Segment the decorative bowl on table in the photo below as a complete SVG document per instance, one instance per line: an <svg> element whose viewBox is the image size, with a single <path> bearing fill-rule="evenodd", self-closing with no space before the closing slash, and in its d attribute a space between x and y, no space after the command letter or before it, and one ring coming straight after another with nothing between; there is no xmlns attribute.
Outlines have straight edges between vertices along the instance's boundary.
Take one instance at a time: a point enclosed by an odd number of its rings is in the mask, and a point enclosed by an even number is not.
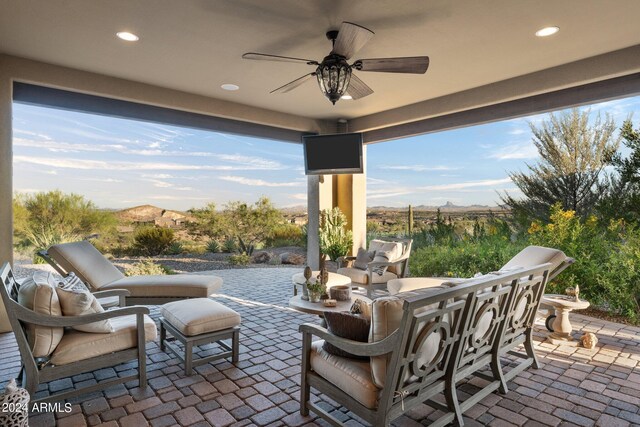
<svg viewBox="0 0 640 427"><path fill-rule="evenodd" d="M351 290L350 286L342 285L337 285L339 286L334 286L329 289L330 297L338 301L349 301L351 298Z"/></svg>

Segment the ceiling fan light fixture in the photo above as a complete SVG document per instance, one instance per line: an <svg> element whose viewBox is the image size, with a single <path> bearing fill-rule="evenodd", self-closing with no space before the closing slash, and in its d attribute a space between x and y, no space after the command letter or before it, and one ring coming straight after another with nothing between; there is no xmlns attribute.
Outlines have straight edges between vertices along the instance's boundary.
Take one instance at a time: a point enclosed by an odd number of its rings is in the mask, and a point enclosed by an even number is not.
<svg viewBox="0 0 640 427"><path fill-rule="evenodd" d="M329 99L334 104L346 93L351 76L352 69L344 58L337 56L333 58L326 58L318 67L316 71L317 80L320 88L325 97Z"/></svg>
<svg viewBox="0 0 640 427"><path fill-rule="evenodd" d="M351 100L354 98L350 95L346 94L341 96L341 99L346 100Z"/></svg>
<svg viewBox="0 0 640 427"><path fill-rule="evenodd" d="M121 31L116 33L116 36L122 40L132 42L138 41L139 40L139 36L130 32L126 31Z"/></svg>

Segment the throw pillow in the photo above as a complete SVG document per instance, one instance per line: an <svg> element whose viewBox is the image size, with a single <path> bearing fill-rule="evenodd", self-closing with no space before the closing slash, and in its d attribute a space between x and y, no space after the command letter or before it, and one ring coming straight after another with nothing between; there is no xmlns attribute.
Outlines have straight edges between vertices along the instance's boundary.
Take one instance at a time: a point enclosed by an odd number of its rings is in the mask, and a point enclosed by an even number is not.
<svg viewBox="0 0 640 427"><path fill-rule="evenodd" d="M366 302L359 298L355 300L350 309L350 313L353 314L359 315L364 318L371 319L371 304Z"/></svg>
<svg viewBox="0 0 640 427"><path fill-rule="evenodd" d="M392 260L394 255L393 251L377 251L373 260L373 262L388 262ZM381 276L384 274L388 267L389 266L380 266L375 268L374 268L373 272Z"/></svg>
<svg viewBox="0 0 640 427"><path fill-rule="evenodd" d="M18 302L24 307L37 313L52 316L61 316L62 314L60 303L55 288L56 281L51 273L43 272L35 272L33 276L24 280L20 286L18 294ZM61 341L65 329L61 327L50 327L41 325L27 324L27 336L34 357L46 357L51 355Z"/></svg>
<svg viewBox="0 0 640 427"><path fill-rule="evenodd" d="M58 287L56 289L61 306L63 315L68 316L79 316L96 313L101 313L105 311L93 294L87 290L65 289ZM79 331L93 333L108 333L115 332L109 319L103 320L87 324L73 326L72 328Z"/></svg>
<svg viewBox="0 0 640 427"><path fill-rule="evenodd" d="M354 341L363 342L368 342L369 332L371 321L363 317L346 312L325 312L324 315L329 332L336 336ZM337 356L348 358L364 360L368 360L369 356L357 356L338 348L331 344L325 341L322 348L328 353Z"/></svg>
<svg viewBox="0 0 640 427"><path fill-rule="evenodd" d="M4 427L28 427L28 422L30 395L25 389L17 386L15 379L11 379L7 385L6 385L4 393L0 397L0 406L2 409L0 412L0 425Z"/></svg>
<svg viewBox="0 0 640 427"><path fill-rule="evenodd" d="M87 286L82 280L78 278L74 272L70 272L68 275L58 282L57 287L67 290L90 291L90 290Z"/></svg>
<svg viewBox="0 0 640 427"><path fill-rule="evenodd" d="M367 269L369 263L372 262L375 256L375 251L368 251L363 248L359 248L356 259L354 262L353 267L357 269L363 270Z"/></svg>

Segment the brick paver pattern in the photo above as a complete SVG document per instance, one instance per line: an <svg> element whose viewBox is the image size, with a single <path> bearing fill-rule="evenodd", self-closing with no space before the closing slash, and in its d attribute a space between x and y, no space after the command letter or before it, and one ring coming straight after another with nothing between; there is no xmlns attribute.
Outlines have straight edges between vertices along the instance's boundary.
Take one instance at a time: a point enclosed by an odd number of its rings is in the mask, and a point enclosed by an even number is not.
<svg viewBox="0 0 640 427"><path fill-rule="evenodd" d="M193 376L186 377L176 359L160 351L157 342L148 344L148 366L149 388L141 390L135 381L72 400L72 412L35 414L30 417L31 426L167 426L281 426L328 425L312 416L303 418L299 413L300 353L301 341L297 325L307 322L318 322L318 318L289 309L287 303L292 293L290 278L295 271L290 268L257 269L216 271L224 280L224 285L214 298L242 314L241 352L240 361L235 365L225 360L197 367ZM537 352L543 368L526 370L511 383L507 395L492 394L465 413L467 425L524 426L619 426L640 425L640 328L598 320L572 313L572 321L576 330L595 332L600 340L595 350L553 345L542 342L547 333L541 325L536 326ZM131 363L55 381L41 387L40 394L86 385L116 376L129 374L137 363ZM19 367L19 353L12 334L0 334L0 386L16 375ZM392 423L397 426L427 425L441 414L426 405L422 405ZM349 426L357 426L364 422L330 399L314 394L311 398ZM461 399L473 392L480 383L476 378L459 386ZM219 351L217 345L208 345L198 349L201 355ZM157 321L159 309L153 306L152 315Z"/></svg>

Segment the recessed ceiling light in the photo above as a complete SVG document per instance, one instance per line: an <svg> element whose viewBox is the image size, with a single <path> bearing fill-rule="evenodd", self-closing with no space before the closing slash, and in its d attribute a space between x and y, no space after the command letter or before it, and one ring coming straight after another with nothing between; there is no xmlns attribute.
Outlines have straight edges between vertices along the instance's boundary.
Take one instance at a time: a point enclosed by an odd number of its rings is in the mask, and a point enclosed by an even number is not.
<svg viewBox="0 0 640 427"><path fill-rule="evenodd" d="M140 40L138 36L130 32L125 31L121 31L116 33L117 37L118 37L123 40L127 41L131 41L131 42Z"/></svg>
<svg viewBox="0 0 640 427"><path fill-rule="evenodd" d="M340 99L347 100L351 100L353 99L351 95L344 95L340 97L342 98Z"/></svg>
<svg viewBox="0 0 640 427"><path fill-rule="evenodd" d="M556 26L548 26L550 27L545 27L537 31L536 31L535 35L539 37L545 37L550 36L557 33L558 32L560 28Z"/></svg>
<svg viewBox="0 0 640 427"><path fill-rule="evenodd" d="M231 91L235 91L239 90L239 86L234 84L222 84L221 87L224 90Z"/></svg>

